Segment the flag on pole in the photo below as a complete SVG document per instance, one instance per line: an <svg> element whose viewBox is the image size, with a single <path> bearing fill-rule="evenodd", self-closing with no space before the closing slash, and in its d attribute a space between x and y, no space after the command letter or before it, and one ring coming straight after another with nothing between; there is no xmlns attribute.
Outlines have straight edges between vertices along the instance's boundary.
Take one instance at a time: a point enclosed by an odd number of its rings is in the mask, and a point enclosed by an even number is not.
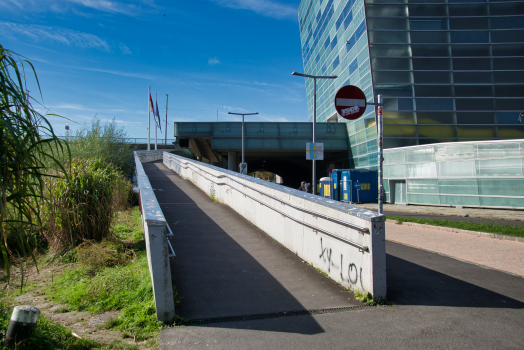
<svg viewBox="0 0 524 350"><path fill-rule="evenodd" d="M160 129L161 132L161 121L160 119L158 106L157 101L155 101L156 105L155 110L156 108L155 115L157 120L157 124Z"/></svg>
<svg viewBox="0 0 524 350"><path fill-rule="evenodd" d="M153 113L153 116L155 116L155 109L152 99L151 95L149 93L149 111Z"/></svg>

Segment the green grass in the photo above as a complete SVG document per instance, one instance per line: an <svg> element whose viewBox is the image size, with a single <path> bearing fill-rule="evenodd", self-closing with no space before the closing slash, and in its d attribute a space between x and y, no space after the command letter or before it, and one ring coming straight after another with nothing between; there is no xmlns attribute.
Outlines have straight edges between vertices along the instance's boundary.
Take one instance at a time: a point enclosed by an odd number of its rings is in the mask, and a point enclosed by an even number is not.
<svg viewBox="0 0 524 350"><path fill-rule="evenodd" d="M165 325L157 320L151 282L143 237L142 224L139 209L117 214L113 228L116 242L120 242L133 252L133 260L113 266L101 266L94 274L81 263L73 264L59 276L55 276L44 291L47 297L68 305L57 312L68 312L74 310L85 310L93 312L102 312L112 310L120 310L120 316L107 322L102 328L121 330L124 338L132 338L138 341L150 338L147 342L154 346L156 339L151 338ZM106 349L125 350L138 349L137 345L128 345L117 340L109 344L101 344L91 340L79 339L71 335L71 330L47 319L45 315L41 315L38 326L34 332L28 349ZM0 294L0 344L7 328L13 307L12 298L19 294L18 289L8 292L4 289ZM99 244L100 249L105 249L103 244ZM2 344L0 350L6 349Z"/></svg>
<svg viewBox="0 0 524 350"><path fill-rule="evenodd" d="M498 234L516 237L524 237L524 227L520 226L501 225L494 222L486 223L478 223L458 221L454 221L442 219L424 219L405 217L387 215L387 219L395 220L400 223L405 222L412 222L422 224L437 226L454 228L478 232L482 232Z"/></svg>

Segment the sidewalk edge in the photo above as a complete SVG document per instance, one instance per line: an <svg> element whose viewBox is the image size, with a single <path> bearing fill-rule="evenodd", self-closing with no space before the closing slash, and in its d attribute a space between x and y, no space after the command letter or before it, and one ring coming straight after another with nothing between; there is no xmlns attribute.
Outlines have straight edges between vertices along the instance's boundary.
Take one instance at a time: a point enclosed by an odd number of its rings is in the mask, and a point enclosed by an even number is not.
<svg viewBox="0 0 524 350"><path fill-rule="evenodd" d="M430 225L426 224L422 224L410 222L402 222L401 225L414 226L428 228L432 228L445 231L452 232L469 234L474 235L479 235L496 239L514 241L524 243L524 237L516 237L490 233L473 231L447 227ZM398 220L387 219L386 222L394 223L398 223Z"/></svg>

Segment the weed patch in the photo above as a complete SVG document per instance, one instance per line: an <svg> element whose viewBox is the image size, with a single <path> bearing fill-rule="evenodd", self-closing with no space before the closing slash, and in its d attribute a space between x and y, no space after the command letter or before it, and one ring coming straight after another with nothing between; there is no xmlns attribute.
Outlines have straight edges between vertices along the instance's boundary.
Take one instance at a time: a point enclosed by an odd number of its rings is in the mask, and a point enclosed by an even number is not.
<svg viewBox="0 0 524 350"><path fill-rule="evenodd" d="M132 214L128 213L118 217L121 221L115 226L120 238L124 239L120 246L114 241L104 241L100 244L81 247L77 250L78 264L74 267L68 269L48 287L47 294L51 296L55 302L68 303L67 308L79 311L85 310L95 313L113 310L120 310L120 316L107 322L104 327L123 331L135 340L147 339L151 333L158 332L164 324L157 320L152 286L149 272L148 263L143 241L143 232L138 236L137 232L140 218L140 214L137 207ZM174 289L176 303L180 299ZM140 241L132 240L139 237ZM131 219L126 222L123 218Z"/></svg>
<svg viewBox="0 0 524 350"><path fill-rule="evenodd" d="M389 305L393 305L389 302L388 302L386 298L381 298L373 299L372 295L368 292L364 293L357 291L355 293L355 299L363 303L363 305L368 306Z"/></svg>
<svg viewBox="0 0 524 350"><path fill-rule="evenodd" d="M411 222L435 226L447 227L479 232L493 233L516 237L524 237L524 227L520 226L501 225L494 222L486 223L479 223L456 221L441 219L430 219L416 218L393 216L388 215L387 219L395 220L399 223L406 222Z"/></svg>

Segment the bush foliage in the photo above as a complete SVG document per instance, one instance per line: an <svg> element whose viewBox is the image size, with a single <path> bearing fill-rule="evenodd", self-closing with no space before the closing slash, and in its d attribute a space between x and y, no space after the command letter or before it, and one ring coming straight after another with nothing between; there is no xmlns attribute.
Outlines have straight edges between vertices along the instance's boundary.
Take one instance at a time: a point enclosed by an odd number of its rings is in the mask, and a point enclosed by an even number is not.
<svg viewBox="0 0 524 350"><path fill-rule="evenodd" d="M71 163L71 169L68 177L55 178L49 181L47 195L50 199L47 211L47 228L45 234L51 248L56 251L62 251L70 249L86 241L101 241L111 235L110 229L114 214L119 208L115 208L114 201L122 202L122 197L127 198L129 191L130 184L113 165L106 163L99 158L91 159L82 159L74 158Z"/></svg>
<svg viewBox="0 0 524 350"><path fill-rule="evenodd" d="M114 120L104 125L102 125L100 120L95 117L92 122L90 127L84 126L72 137L67 138L71 151L72 156L75 158L88 159L97 158L101 159L105 162L111 164L129 176L132 172L133 164L132 150L126 140L127 135L123 128L119 128Z"/></svg>

